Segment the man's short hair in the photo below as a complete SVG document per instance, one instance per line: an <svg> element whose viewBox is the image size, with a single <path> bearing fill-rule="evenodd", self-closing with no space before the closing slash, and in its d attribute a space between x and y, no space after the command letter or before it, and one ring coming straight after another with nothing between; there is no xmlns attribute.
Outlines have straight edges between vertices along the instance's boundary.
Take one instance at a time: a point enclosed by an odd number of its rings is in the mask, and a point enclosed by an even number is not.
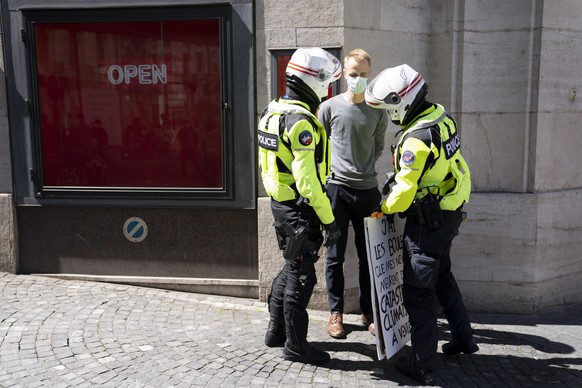
<svg viewBox="0 0 582 388"><path fill-rule="evenodd" d="M361 62L367 61L370 66L371 66L371 58L369 54L364 50L359 48L355 48L357 49L352 50L345 56L344 61L344 67L346 66L348 61L350 58L354 58L358 63L363 63Z"/></svg>

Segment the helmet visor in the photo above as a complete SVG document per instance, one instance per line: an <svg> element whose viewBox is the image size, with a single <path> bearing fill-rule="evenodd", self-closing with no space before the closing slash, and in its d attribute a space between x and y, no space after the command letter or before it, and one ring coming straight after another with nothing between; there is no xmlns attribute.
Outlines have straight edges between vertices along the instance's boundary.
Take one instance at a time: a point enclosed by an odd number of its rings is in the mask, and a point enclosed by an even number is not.
<svg viewBox="0 0 582 388"><path fill-rule="evenodd" d="M385 81L385 77L382 75L387 71L385 70L374 78L369 84L367 88L369 95L377 101L380 105L382 102L387 105L393 105L395 109L402 101L401 96ZM391 108L385 107L389 110Z"/></svg>
<svg viewBox="0 0 582 388"><path fill-rule="evenodd" d="M401 102L401 98L399 94L395 92L390 92L383 100L387 105L391 105L398 106Z"/></svg>
<svg viewBox="0 0 582 388"><path fill-rule="evenodd" d="M318 68L320 69L317 73L316 77L319 82L323 82L328 80L332 77L334 81L339 78L341 74L341 64L339 60L332 55L326 52L325 54L325 58L312 58L315 60L321 60L322 63L319 64L319 66L316 64L312 64L312 68Z"/></svg>

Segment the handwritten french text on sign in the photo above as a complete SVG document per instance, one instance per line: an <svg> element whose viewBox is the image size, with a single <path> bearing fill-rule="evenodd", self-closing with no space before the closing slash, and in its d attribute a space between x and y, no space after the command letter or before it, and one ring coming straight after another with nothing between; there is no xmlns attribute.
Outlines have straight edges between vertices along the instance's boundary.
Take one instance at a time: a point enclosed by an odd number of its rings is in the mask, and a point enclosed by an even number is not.
<svg viewBox="0 0 582 388"><path fill-rule="evenodd" d="M364 219L369 267L372 289L372 300L376 333L376 339L378 359L390 358L400 350L410 339L410 325L407 313L403 304L403 241L404 221L398 217L394 217L394 222L389 222L386 217L380 218L369 217Z"/></svg>

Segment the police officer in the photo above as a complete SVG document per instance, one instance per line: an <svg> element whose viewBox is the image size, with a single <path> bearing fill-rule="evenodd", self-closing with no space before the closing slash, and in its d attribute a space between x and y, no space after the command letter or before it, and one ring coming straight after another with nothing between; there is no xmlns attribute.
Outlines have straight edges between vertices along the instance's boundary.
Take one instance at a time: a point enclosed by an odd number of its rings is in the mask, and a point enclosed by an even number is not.
<svg viewBox="0 0 582 388"><path fill-rule="evenodd" d="M374 216L393 215L398 212L406 217L404 236L404 283L403 290L404 302L411 324L412 356L410 360L398 359L396 365L400 371L426 385L434 384L433 360L436 353L438 340L437 314L433 299L437 298L450 325L453 339L442 347L444 354L473 353L479 349L473 338L470 323L461 294L451 270L450 252L452 240L457 234L463 216L462 207L469 200L471 185L469 168L460 151L460 142L455 122L441 105L426 101L428 87L419 72L404 64L383 71L368 86L365 97L368 104L373 107L387 110L393 123L401 126L402 133L394 150L394 162L395 182L391 191Z"/></svg>
<svg viewBox="0 0 582 388"><path fill-rule="evenodd" d="M327 97L330 84L341 77L341 65L339 60L321 48L300 48L294 52L286 68L286 95L272 101L263 112L258 126L259 164L264 187L271 200L271 205L277 239L285 259L284 267L274 279L269 300L270 319L264 343L269 347L284 346L283 357L288 360L317 364L328 361L330 357L325 351L318 349L307 342L308 316L306 309L316 282L316 277L314 264L318 258L317 254L322 243L329 246L335 243L340 235L324 188L329 171L329 149L325 130L315 116L319 104ZM324 241L321 231L322 223L326 232Z"/></svg>

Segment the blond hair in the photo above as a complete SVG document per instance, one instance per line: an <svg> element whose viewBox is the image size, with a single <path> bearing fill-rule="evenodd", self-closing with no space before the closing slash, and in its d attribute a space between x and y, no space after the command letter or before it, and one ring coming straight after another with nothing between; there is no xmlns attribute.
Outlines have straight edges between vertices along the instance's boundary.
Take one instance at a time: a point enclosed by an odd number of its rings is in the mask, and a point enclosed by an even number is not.
<svg viewBox="0 0 582 388"><path fill-rule="evenodd" d="M358 63L363 63L361 62L367 61L370 66L371 66L371 58L369 54L364 50L359 48L355 48L357 49L352 50L345 56L344 61L344 67L346 66L348 61L350 58L354 58Z"/></svg>

